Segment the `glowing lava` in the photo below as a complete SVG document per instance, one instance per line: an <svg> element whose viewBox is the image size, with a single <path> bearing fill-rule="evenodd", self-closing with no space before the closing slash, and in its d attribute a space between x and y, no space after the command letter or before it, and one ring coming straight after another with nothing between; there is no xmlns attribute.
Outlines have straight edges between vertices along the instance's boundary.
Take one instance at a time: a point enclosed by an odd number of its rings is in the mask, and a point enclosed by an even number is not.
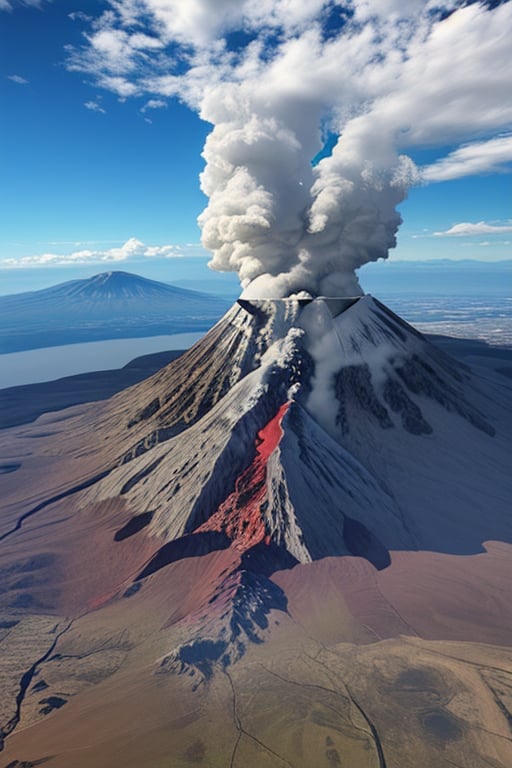
<svg viewBox="0 0 512 768"><path fill-rule="evenodd" d="M266 470L268 459L277 447L283 434L281 423L290 403L285 402L274 416L258 433L256 441L256 456L247 469L236 479L235 489L206 522L196 529L195 533L206 531L222 531L232 540L234 548L241 552L244 552L262 541L270 545L270 534L266 526L263 515L267 498Z"/></svg>

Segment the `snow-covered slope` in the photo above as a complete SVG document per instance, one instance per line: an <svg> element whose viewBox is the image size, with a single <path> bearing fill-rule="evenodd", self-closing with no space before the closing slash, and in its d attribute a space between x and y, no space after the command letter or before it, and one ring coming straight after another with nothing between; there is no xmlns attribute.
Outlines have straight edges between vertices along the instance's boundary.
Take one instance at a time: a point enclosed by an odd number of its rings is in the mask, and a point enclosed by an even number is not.
<svg viewBox="0 0 512 768"><path fill-rule="evenodd" d="M192 532L217 512L257 453L258 433L267 428L285 405L279 420L281 435L266 461L267 498L264 516L267 534L300 561L352 551L343 534L346 519L355 520L369 532L365 535L386 548L423 548L454 552L477 551L483 539L512 535L507 503L512 487L506 472L510 434L509 389L504 377L475 378L471 371L438 350L369 295L340 310L340 302L319 299L309 303L291 300L244 303L230 312L211 333L180 361L181 386L177 388L172 366L144 384L150 398L129 423L123 442L137 423L139 437L124 455L119 468L89 493L106 497L120 493L139 511L153 510L153 530L166 539Z"/></svg>

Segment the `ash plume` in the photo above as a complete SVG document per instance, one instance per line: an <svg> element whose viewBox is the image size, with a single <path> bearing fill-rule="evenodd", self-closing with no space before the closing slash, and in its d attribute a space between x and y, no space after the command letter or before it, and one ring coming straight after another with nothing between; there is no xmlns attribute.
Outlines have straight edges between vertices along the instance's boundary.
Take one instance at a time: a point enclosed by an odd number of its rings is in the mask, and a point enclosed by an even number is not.
<svg viewBox="0 0 512 768"><path fill-rule="evenodd" d="M397 209L413 183L436 180L436 165L423 174L404 151L426 147L449 147L452 153L463 144L481 146L512 126L512 105L504 98L512 65L510 42L512 27L511 4L415 1L406 5L395 0L340 2L336 0L221 0L192 0L185 5L179 0L111 0L109 10L96 20L86 46L70 53L69 68L91 73L97 84L123 96L178 97L213 126L202 153L206 163L200 186L210 201L199 218L203 245L214 254L209 265L216 270L238 272L245 296L276 298L302 292L328 296L361 294L355 270L364 264L388 256L402 219Z"/></svg>

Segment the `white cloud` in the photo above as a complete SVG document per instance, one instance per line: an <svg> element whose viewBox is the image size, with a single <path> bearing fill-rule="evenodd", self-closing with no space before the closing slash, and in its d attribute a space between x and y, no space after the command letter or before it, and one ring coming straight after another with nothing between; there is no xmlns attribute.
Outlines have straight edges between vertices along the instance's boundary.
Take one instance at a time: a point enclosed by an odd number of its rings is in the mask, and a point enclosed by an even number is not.
<svg viewBox="0 0 512 768"><path fill-rule="evenodd" d="M128 33L121 29L104 28L94 33L90 38L91 45L97 54L99 59L105 68L114 73L129 71L132 69L132 65L131 58L134 50L130 45L130 37Z"/></svg>
<svg viewBox="0 0 512 768"><path fill-rule="evenodd" d="M85 34L88 45L81 49L71 46L66 46L68 57L68 70L90 73L99 85L124 97L134 95L141 91L132 79L145 68L155 68L159 60L163 66L168 64L168 57L162 53L165 43L158 34L132 30L123 28L123 21L126 17L124 4L111 2L118 12L106 11L98 20L93 20L91 33ZM141 27L141 23L133 21L134 25Z"/></svg>
<svg viewBox="0 0 512 768"><path fill-rule="evenodd" d="M480 236L484 234L500 234L512 232L512 224L500 225L493 225L482 221L475 223L465 222L459 223L444 231L435 232L433 236L440 237L457 237Z"/></svg>
<svg viewBox="0 0 512 768"><path fill-rule="evenodd" d="M446 181L473 175L505 171L512 160L512 135L498 137L487 141L475 142L459 148L444 158L422 169L422 177L426 182Z"/></svg>
<svg viewBox="0 0 512 768"><path fill-rule="evenodd" d="M167 102L161 99L151 99L146 102L146 104L139 110L143 113L151 109L158 109L167 107Z"/></svg>
<svg viewBox="0 0 512 768"><path fill-rule="evenodd" d="M92 17L84 12L82 11L76 11L69 13L68 16L72 21L83 21L87 22L92 21Z"/></svg>
<svg viewBox="0 0 512 768"><path fill-rule="evenodd" d="M13 75L8 75L7 78L8 79L15 83L23 85L29 83L29 81L20 75L15 74Z"/></svg>
<svg viewBox="0 0 512 768"><path fill-rule="evenodd" d="M145 247L143 255L149 258L159 257L164 258L179 258L184 256L186 251L183 246L169 245L165 245L161 246L155 246Z"/></svg>
<svg viewBox="0 0 512 768"><path fill-rule="evenodd" d="M123 262L140 258L176 258L204 256L206 255L202 248L197 244L191 244L181 245L169 244L157 246L149 246L133 236L120 246L104 249L82 249L66 253L46 253L15 258L4 259L0 261L0 267L23 267L95 263L116 262Z"/></svg>
<svg viewBox="0 0 512 768"><path fill-rule="evenodd" d="M106 110L97 102L92 100L84 103L84 105L88 110L104 114L106 114Z"/></svg>
<svg viewBox="0 0 512 768"><path fill-rule="evenodd" d="M134 15L142 8L152 16L157 25L164 31L165 36L169 39L200 47L207 46L230 31L243 29L247 31L275 28L291 29L304 28L309 22L313 21L321 9L328 4L325 0L217 0L214 4L209 0L142 0L137 10L134 2L131 7L133 24Z"/></svg>
<svg viewBox="0 0 512 768"><path fill-rule="evenodd" d="M406 3L401 0L354 0L353 5L357 19L366 20L374 16L385 18L393 17L398 18L406 18L416 13L421 13L426 4L423 0L410 0ZM428 4L433 6L433 3Z"/></svg>
<svg viewBox="0 0 512 768"><path fill-rule="evenodd" d="M491 11L478 4L461 8L446 19L427 28L423 22L415 28L409 39L401 40L406 45L403 56L388 50L386 60L376 62L381 75L379 86L381 90L356 127L358 131L391 136L398 147L433 146L466 140L480 134L502 130L512 124L512 101L507 96L510 90L509 74L512 64L512 49L509 43L512 32L512 5L507 3Z"/></svg>
<svg viewBox="0 0 512 768"><path fill-rule="evenodd" d="M512 242L508 240L495 240L491 241L480 241L477 246L486 248L493 247L500 247L498 248L509 247L512 243ZM463 244L469 246L474 244L468 243Z"/></svg>
<svg viewBox="0 0 512 768"><path fill-rule="evenodd" d="M37 8L41 8L44 0L18 0L18 4L20 5ZM0 0L0 11L4 11L11 12L15 9L15 3L12 2L12 0Z"/></svg>
<svg viewBox="0 0 512 768"><path fill-rule="evenodd" d="M214 5L208 0L129 0L123 3L111 2L112 10L100 17L85 49L73 51L69 67L91 73L100 85L126 96L151 92L155 95L181 96L195 106L201 105L206 94L225 82L242 82L266 95L275 107L281 94L285 100L282 110L290 107L290 96L300 96L322 106L327 113L335 114L338 131L358 111L382 131L393 134L393 140L403 147L469 137L476 132L505 127L512 119L512 102L504 96L508 92L511 55L512 14L508 3L491 11L478 4L459 9L446 20L437 23L433 1L413 0L405 5L401 0L356 0L352 3L361 25L347 25L326 41L321 28L322 13L335 4L341 12L346 3L321 0L220 0ZM257 39L236 55L227 51L224 35L235 29L258 35ZM172 56L163 54L163 47L170 42L186 45ZM282 41L277 45L270 31L280 28ZM455 0L443 3L449 8L457 4ZM145 32L131 32L136 25Z"/></svg>
<svg viewBox="0 0 512 768"><path fill-rule="evenodd" d="M111 91L123 99L139 94L139 87L125 78L117 76L102 76L99 81L99 85L107 90Z"/></svg>

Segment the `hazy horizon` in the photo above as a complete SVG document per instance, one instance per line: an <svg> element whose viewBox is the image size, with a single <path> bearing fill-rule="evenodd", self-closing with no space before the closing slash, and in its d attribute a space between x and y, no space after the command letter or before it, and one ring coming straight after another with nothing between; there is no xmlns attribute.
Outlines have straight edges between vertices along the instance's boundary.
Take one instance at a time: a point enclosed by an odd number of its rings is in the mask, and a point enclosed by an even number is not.
<svg viewBox="0 0 512 768"><path fill-rule="evenodd" d="M0 269L0 296L40 290L73 280L90 278L100 273L121 271L169 284L207 292L223 296L235 297L242 291L237 274L216 272L208 268L204 260L184 258L178 261L157 263L145 261L126 264L99 264ZM471 276L478 272L480 281L483 274L486 285L494 284L496 292L512 294L512 282L502 282L501 276L512 279L512 259L500 259L492 262L473 259L390 260L368 263L357 272L364 291L369 291L365 284L371 285L373 290L380 283L389 288L389 281L399 276L394 291L410 290L412 286L400 284L400 277L408 274L413 281L416 273L438 275L428 286L428 290L435 289L435 284L452 286L459 277L463 289L472 280ZM425 292L425 280L417 282L416 291ZM473 288L479 290L480 282Z"/></svg>

